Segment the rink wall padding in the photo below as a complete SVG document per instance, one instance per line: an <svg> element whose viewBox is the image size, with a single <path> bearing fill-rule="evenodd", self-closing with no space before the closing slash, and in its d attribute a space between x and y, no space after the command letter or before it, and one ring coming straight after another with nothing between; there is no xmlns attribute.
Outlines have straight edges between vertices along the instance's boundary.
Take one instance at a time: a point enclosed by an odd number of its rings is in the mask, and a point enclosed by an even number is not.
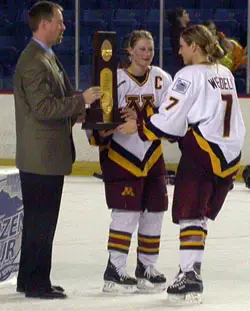
<svg viewBox="0 0 250 311"><path fill-rule="evenodd" d="M0 138L1 142L0 147L0 166L15 166L15 149L16 145L15 122L14 97L12 93L0 93L1 112L0 119ZM73 128L73 133L76 150L76 162L73 168L72 175L81 176L91 176L95 172L100 172L98 148L89 145L85 132L81 128L81 124L76 124ZM246 128L246 137L243 148L242 154L241 167L237 176L237 180L241 180L242 171L246 165L250 165L250 97L239 97ZM170 170L176 170L176 168L180 158L180 152L177 144L171 144L163 140L163 152L166 163L166 168Z"/></svg>
<svg viewBox="0 0 250 311"><path fill-rule="evenodd" d="M101 173L101 171L100 166L98 162L84 161L78 161L74 163L72 172L71 176L91 176L95 173ZM7 167L11 166L11 167L15 166L15 161L10 159L0 159L0 167ZM236 181L242 181L242 171L244 170L245 166L242 165L239 170L236 177ZM177 167L177 163L175 164L171 163L166 163L166 169L176 171Z"/></svg>

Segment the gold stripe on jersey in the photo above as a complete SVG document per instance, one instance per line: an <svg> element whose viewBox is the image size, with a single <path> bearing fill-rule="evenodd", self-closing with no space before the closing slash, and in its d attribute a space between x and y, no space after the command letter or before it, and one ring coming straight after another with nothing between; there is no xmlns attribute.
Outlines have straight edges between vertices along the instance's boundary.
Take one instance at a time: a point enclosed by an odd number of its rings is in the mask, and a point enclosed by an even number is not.
<svg viewBox="0 0 250 311"><path fill-rule="evenodd" d="M143 104L141 108L141 112L144 108L146 110L147 116L151 116L153 113L154 115L153 108L154 106L155 108L155 101L154 94L143 94L145 95L141 95L142 102ZM151 114L149 115L148 113L148 109L151 109Z"/></svg>
<svg viewBox="0 0 250 311"><path fill-rule="evenodd" d="M148 173L154 164L155 164L162 154L162 149L161 145L160 145L156 147L156 148L152 153L152 154L146 163L143 169L143 170L127 158L126 158L113 149L111 148L109 149L108 156L109 158L123 168L131 173L137 177L143 177L147 176Z"/></svg>
<svg viewBox="0 0 250 311"><path fill-rule="evenodd" d="M212 165L213 170L214 174L223 178L224 178L234 173L239 169L240 165L240 161L224 170L222 170L220 158L216 155L209 144L209 142L193 130L193 133L196 140L201 149L205 151L209 154Z"/></svg>
<svg viewBox="0 0 250 311"><path fill-rule="evenodd" d="M145 122L143 119L143 133L147 138L149 141L153 141L159 139L155 134L146 127Z"/></svg>
<svg viewBox="0 0 250 311"><path fill-rule="evenodd" d="M130 73L129 72L128 70L124 69L124 71L137 85L142 86L148 81L149 75L150 70L147 70L146 76L144 81L141 83Z"/></svg>
<svg viewBox="0 0 250 311"><path fill-rule="evenodd" d="M94 136L92 134L89 140L90 144L90 145L97 146L97 144Z"/></svg>
<svg viewBox="0 0 250 311"><path fill-rule="evenodd" d="M154 108L152 107L147 107L146 110L147 117L149 117L153 115L154 113Z"/></svg>

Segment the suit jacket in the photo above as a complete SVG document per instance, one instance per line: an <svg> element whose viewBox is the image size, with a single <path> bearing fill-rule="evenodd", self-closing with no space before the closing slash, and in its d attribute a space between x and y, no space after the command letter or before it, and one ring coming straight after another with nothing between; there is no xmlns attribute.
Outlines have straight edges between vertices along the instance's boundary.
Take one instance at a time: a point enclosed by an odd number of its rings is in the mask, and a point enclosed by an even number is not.
<svg viewBox="0 0 250 311"><path fill-rule="evenodd" d="M32 39L22 53L18 61L14 78L14 92L15 106L16 128L16 165L21 171L44 175L66 175L71 173L73 161L74 163L75 153L72 135L72 124L77 115L85 116L85 104L82 96L77 96L73 97L73 88L66 73L58 61L56 65L46 51Z"/></svg>

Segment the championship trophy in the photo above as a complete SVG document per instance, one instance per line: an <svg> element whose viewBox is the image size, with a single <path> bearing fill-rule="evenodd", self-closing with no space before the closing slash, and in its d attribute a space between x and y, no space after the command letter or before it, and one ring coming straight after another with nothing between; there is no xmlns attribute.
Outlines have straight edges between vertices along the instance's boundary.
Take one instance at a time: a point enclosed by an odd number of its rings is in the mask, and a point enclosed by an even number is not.
<svg viewBox="0 0 250 311"><path fill-rule="evenodd" d="M118 108L117 91L117 73L116 34L115 32L99 31L94 34L94 53L93 57L92 80L92 86L100 86L102 91L102 95L101 99L90 105L90 107L86 109L86 116L85 121L82 125L82 129L90 129L103 130L114 129L123 122L120 115L120 112Z"/></svg>

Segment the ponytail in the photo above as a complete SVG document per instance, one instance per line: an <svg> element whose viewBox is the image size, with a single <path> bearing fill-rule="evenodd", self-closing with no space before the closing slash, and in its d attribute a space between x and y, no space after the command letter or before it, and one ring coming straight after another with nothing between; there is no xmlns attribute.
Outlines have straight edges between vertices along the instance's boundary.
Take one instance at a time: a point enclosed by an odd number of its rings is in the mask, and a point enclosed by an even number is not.
<svg viewBox="0 0 250 311"><path fill-rule="evenodd" d="M220 45L218 41L216 41L216 42L209 45L205 46L205 50L208 55L208 56L212 62L214 62L218 61L224 57L224 51Z"/></svg>
<svg viewBox="0 0 250 311"><path fill-rule="evenodd" d="M217 38L213 36L211 32L203 25L196 25L188 28L183 31L181 35L185 42L189 45L190 45L194 42L198 45L205 55L207 55L209 62L215 62L221 59L224 55L224 51L217 40Z"/></svg>

